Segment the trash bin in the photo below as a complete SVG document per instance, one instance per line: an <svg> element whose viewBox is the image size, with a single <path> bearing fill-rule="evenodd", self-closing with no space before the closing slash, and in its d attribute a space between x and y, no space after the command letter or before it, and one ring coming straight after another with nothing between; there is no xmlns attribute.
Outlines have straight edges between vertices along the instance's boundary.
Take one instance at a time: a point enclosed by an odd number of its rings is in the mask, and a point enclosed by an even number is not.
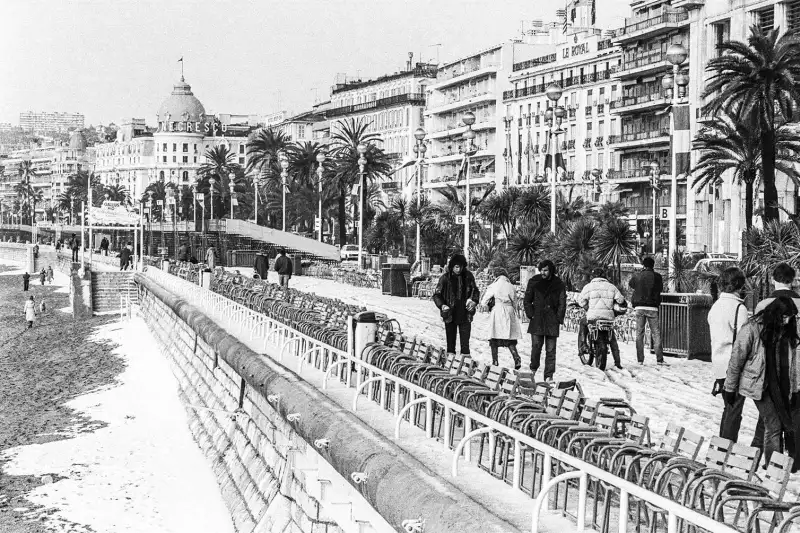
<svg viewBox="0 0 800 533"><path fill-rule="evenodd" d="M200 280L200 284L203 288L211 290L212 271L209 268L203 269L199 278Z"/></svg>
<svg viewBox="0 0 800 533"><path fill-rule="evenodd" d="M407 277L410 276L410 265L406 263L391 263L383 265L382 272L382 293L385 295L399 296L404 297L408 296L408 292Z"/></svg>
<svg viewBox="0 0 800 533"><path fill-rule="evenodd" d="M302 269L302 259L300 254L296 254L291 257L293 268L293 276L300 276L303 274Z"/></svg>
<svg viewBox="0 0 800 533"><path fill-rule="evenodd" d="M376 336L378 328L379 316L375 312L367 311L356 314L353 318L353 355L360 359L364 350L368 344L376 341Z"/></svg>
<svg viewBox="0 0 800 533"><path fill-rule="evenodd" d="M659 321L661 329L662 345L665 354L669 355L710 361L711 352L710 333L707 317L713 302L711 296L706 294L682 293L663 293L661 299Z"/></svg>

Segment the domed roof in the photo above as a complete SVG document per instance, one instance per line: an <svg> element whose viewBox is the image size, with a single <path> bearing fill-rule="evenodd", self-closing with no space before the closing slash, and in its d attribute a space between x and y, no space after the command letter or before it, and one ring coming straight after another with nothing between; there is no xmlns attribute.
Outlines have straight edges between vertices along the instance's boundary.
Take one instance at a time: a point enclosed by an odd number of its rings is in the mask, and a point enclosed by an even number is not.
<svg viewBox="0 0 800 533"><path fill-rule="evenodd" d="M82 130L76 130L71 133L69 141L69 149L79 151L85 151L87 147L87 141L84 134Z"/></svg>
<svg viewBox="0 0 800 533"><path fill-rule="evenodd" d="M182 75L180 82L174 85L172 93L161 105L158 112L158 121L180 122L189 121L197 122L205 120L205 109L201 102L193 95L190 85L186 83Z"/></svg>

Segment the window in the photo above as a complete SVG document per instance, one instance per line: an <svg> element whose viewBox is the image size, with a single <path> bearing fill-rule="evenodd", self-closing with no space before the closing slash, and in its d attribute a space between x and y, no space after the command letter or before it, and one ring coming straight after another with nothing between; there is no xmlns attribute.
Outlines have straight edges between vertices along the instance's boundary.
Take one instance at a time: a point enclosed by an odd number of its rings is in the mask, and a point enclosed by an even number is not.
<svg viewBox="0 0 800 533"><path fill-rule="evenodd" d="M183 143L182 146L182 150L185 154L186 153L188 152L188 143Z"/></svg>
<svg viewBox="0 0 800 533"><path fill-rule="evenodd" d="M177 162L177 160L176 156L173 155L172 157L172 161L173 163Z"/></svg>
<svg viewBox="0 0 800 533"><path fill-rule="evenodd" d="M197 163L197 158L196 156L192 159L194 159L194 163Z"/></svg>
<svg viewBox="0 0 800 533"><path fill-rule="evenodd" d="M603 137L604 135L604 121L600 120L598 124L598 135L599 137Z"/></svg>
<svg viewBox="0 0 800 533"><path fill-rule="evenodd" d="M592 105L594 104L593 99L593 91L592 89L588 89L587 94L587 105Z"/></svg>
<svg viewBox="0 0 800 533"><path fill-rule="evenodd" d="M795 30L800 29L800 0L793 0L785 4L786 13L787 21L787 26L788 30Z"/></svg>
<svg viewBox="0 0 800 533"><path fill-rule="evenodd" d="M167 156L165 155L163 156L162 157L162 161L163 163L167 163Z"/></svg>
<svg viewBox="0 0 800 533"><path fill-rule="evenodd" d="M244 165L245 163L245 159L244 157L240 157L238 158L238 162L240 165Z"/></svg>
<svg viewBox="0 0 800 533"><path fill-rule="evenodd" d="M305 138L305 125L299 125L298 128L298 138L303 139L301 138Z"/></svg>
<svg viewBox="0 0 800 533"><path fill-rule="evenodd" d="M194 153L197 153L197 144L194 144L193 147L194 149Z"/></svg>
<svg viewBox="0 0 800 533"><path fill-rule="evenodd" d="M168 147L167 143L163 143L162 147L162 151L165 152L168 150L167 145Z"/></svg>
<svg viewBox="0 0 800 533"><path fill-rule="evenodd" d="M172 151L175 152L177 151L177 143L173 143L172 147Z"/></svg>
<svg viewBox="0 0 800 533"><path fill-rule="evenodd" d="M774 29L774 6L770 6L763 9L757 10L753 12L755 25L759 27L764 32Z"/></svg>
<svg viewBox="0 0 800 533"><path fill-rule="evenodd" d="M245 152L245 146L244 144L240 144L239 147L239 154L244 154Z"/></svg>
<svg viewBox="0 0 800 533"><path fill-rule="evenodd" d="M724 43L730 40L730 21L725 21L713 24L714 36L714 45L715 49L713 55L718 57L720 55L719 46ZM800 1L795 2L800 8Z"/></svg>
<svg viewBox="0 0 800 533"><path fill-rule="evenodd" d="M182 158L182 162L184 163L188 163L188 156L183 156Z"/></svg>
<svg viewBox="0 0 800 533"><path fill-rule="evenodd" d="M163 170L159 172L159 178L162 180L164 180L165 177L164 172ZM166 163L166 155L164 158Z"/></svg>
<svg viewBox="0 0 800 533"><path fill-rule="evenodd" d="M184 171L182 175L182 178L184 182L187 182L189 179L188 171Z"/></svg>

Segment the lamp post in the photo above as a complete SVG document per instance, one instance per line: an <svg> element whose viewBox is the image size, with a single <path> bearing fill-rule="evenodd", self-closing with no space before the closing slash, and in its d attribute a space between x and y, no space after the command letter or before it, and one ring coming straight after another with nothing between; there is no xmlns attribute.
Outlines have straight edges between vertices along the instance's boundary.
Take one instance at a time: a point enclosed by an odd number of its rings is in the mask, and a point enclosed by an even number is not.
<svg viewBox="0 0 800 533"><path fill-rule="evenodd" d="M363 233L364 197L364 179L365 169L367 162L366 155L368 148L363 142L357 145L357 151L359 155L358 163L359 167L359 222L358 237L359 241L358 260L359 269L363 268L362 256L363 252Z"/></svg>
<svg viewBox="0 0 800 533"><path fill-rule="evenodd" d="M216 181L213 177L209 179L210 204L210 224L213 220L214 210L214 204L213 206L214 198L214 190Z"/></svg>
<svg viewBox="0 0 800 533"><path fill-rule="evenodd" d="M232 221L235 217L234 216L235 194L235 188L233 180L234 176L233 172L229 175L230 203L230 218Z"/></svg>
<svg viewBox="0 0 800 533"><path fill-rule="evenodd" d="M660 166L657 162L653 161L650 165L651 173L652 201L652 217L651 246L651 251L652 255L656 255L656 245L655 241L656 235L657 215L656 194L659 187Z"/></svg>
<svg viewBox="0 0 800 533"><path fill-rule="evenodd" d="M147 249L148 255L152 255L152 230L153 208L152 209L153 200L152 202L153 190L147 191L148 197L148 224L149 232L148 247Z"/></svg>
<svg viewBox="0 0 800 533"><path fill-rule="evenodd" d="M464 255L466 259L467 265L469 265L469 250L471 222L471 202L470 179L470 156L474 148L473 142L476 136L472 127L477 119L472 111L467 111L462 118L462 122L466 126L466 130L463 135L464 139L468 142L465 152L465 161L466 165L465 172L465 185L466 189L465 200L465 213L464 242Z"/></svg>
<svg viewBox="0 0 800 533"><path fill-rule="evenodd" d="M281 169L282 191L282 231L286 232L286 194L288 173L289 163L288 158L284 151L279 155Z"/></svg>
<svg viewBox="0 0 800 533"><path fill-rule="evenodd" d="M414 152L417 157L416 184L416 195L418 218L416 226L416 238L415 259L421 266L421 228L419 216L419 212L421 208L421 176L422 162L427 149L424 143L427 131L420 127L415 130L414 135L417 143L414 147Z"/></svg>
<svg viewBox="0 0 800 533"><path fill-rule="evenodd" d="M556 160L557 142L557 135L562 132L561 125L566 113L565 109L561 106L555 106L563 93L562 89L557 83L551 83L546 90L547 99L554 104L545 111L545 121L548 122L548 127L550 131L549 148L551 152L551 202L550 225L551 233L555 234L556 230L556 180L557 164Z"/></svg>
<svg viewBox="0 0 800 533"><path fill-rule="evenodd" d="M677 42L669 46L666 53L667 60L672 66L672 74L664 76L662 80L662 87L670 93L671 99L670 125L671 141L671 189L670 193L671 205L671 213L669 225L668 272L673 279L674 269L672 258L677 248L677 172L676 127L676 108L684 94L689 82L689 75L680 71L680 67L687 59L688 53L685 47Z"/></svg>
<svg viewBox="0 0 800 533"><path fill-rule="evenodd" d="M320 150L316 158L318 165L317 169L318 185L318 218L319 222L318 235L319 242L323 242L322 213L323 173L323 165L326 159L326 154Z"/></svg>

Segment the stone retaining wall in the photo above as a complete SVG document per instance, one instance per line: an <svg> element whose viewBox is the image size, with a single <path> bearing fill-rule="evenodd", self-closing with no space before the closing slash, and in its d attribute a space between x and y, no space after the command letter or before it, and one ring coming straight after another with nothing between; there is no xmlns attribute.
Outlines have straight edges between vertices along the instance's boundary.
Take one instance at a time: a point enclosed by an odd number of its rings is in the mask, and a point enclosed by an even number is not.
<svg viewBox="0 0 800 533"><path fill-rule="evenodd" d="M238 531L253 533L406 531L402 522L422 517L426 523L423 531L442 533L484 532L488 533L515 532L516 528L491 513L335 403L310 384L270 358L253 352L192 306L141 274L136 274L142 313L172 364L179 383L181 397L188 404L189 426L199 446L210 460ZM355 472L363 476L361 484L349 481ZM343 515L336 510L349 505L349 511ZM311 446L326 439L322 449Z"/></svg>

